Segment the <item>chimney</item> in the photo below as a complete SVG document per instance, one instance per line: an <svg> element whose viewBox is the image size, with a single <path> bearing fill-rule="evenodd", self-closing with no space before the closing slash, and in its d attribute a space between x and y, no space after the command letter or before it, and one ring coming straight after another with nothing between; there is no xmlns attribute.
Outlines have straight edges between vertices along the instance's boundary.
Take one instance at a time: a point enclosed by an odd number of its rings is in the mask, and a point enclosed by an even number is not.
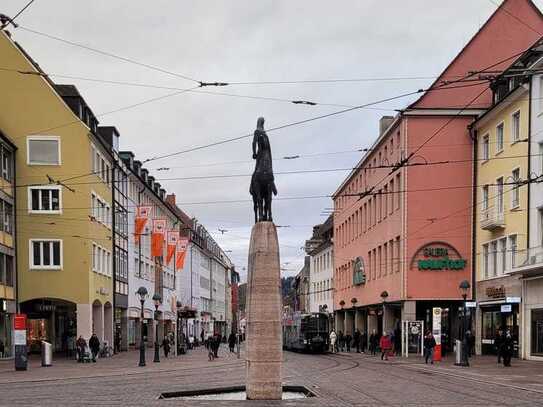
<svg viewBox="0 0 543 407"><path fill-rule="evenodd" d="M382 136L383 134L388 128L392 123L394 121L394 117L392 116L382 116L380 120L379 121L379 136Z"/></svg>
<svg viewBox="0 0 543 407"><path fill-rule="evenodd" d="M169 204L174 207L176 206L176 196L173 192L172 194L168 194L166 197L166 202Z"/></svg>

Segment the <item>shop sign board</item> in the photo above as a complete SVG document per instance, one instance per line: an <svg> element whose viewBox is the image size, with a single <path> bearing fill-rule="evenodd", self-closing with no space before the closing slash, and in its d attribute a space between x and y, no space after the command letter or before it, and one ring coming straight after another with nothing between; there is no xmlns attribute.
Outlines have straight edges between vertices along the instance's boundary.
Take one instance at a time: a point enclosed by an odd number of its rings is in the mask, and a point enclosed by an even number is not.
<svg viewBox="0 0 543 407"><path fill-rule="evenodd" d="M512 307L511 304L503 304L505 305L501 305L501 312L504 313L508 313L512 311Z"/></svg>
<svg viewBox="0 0 543 407"><path fill-rule="evenodd" d="M506 302L511 304L516 303L521 303L521 298L519 297L506 297Z"/></svg>
<svg viewBox="0 0 543 407"><path fill-rule="evenodd" d="M506 297L505 287L506 286L502 285L501 286L493 287L487 287L485 291L487 297L492 298L502 298Z"/></svg>
<svg viewBox="0 0 543 407"><path fill-rule="evenodd" d="M353 285L361 285L366 283L366 278L365 267L363 258L359 256L353 262Z"/></svg>
<svg viewBox="0 0 543 407"><path fill-rule="evenodd" d="M465 307L468 308L476 308L477 306L477 302L475 301L466 301L465 303Z"/></svg>
<svg viewBox="0 0 543 407"><path fill-rule="evenodd" d="M432 331L436 344L434 351L434 360L441 361L441 330L442 310L438 307L433 307L432 312L433 318Z"/></svg>
<svg viewBox="0 0 543 407"><path fill-rule="evenodd" d="M439 241L426 244L417 250L417 251L413 257L411 268L416 266L420 271L442 271L449 270L456 271L465 269L467 262L453 246L445 242L440 242Z"/></svg>

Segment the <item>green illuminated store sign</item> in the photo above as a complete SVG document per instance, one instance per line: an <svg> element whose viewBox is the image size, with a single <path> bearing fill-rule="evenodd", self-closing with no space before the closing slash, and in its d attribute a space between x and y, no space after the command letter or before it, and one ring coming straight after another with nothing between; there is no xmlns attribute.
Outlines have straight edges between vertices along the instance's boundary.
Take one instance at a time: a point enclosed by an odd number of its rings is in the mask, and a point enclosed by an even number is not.
<svg viewBox="0 0 543 407"><path fill-rule="evenodd" d="M416 263L419 270L424 271L457 270L462 270L466 268L467 260L462 258L459 252L455 248L448 244L443 242L434 242L425 245L418 250L413 259L413 263Z"/></svg>

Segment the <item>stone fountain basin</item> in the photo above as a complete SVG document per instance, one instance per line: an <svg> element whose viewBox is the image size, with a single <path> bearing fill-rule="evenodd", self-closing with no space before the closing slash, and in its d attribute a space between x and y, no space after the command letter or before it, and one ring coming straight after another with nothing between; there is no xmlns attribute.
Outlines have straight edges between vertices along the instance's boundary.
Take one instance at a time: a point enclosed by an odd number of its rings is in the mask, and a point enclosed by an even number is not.
<svg viewBox="0 0 543 407"><path fill-rule="evenodd" d="M162 393L159 397L159 399L174 399L197 400L247 400L245 389L245 386L233 386L228 387L209 389L205 389L185 391L169 392ZM315 397L315 394L303 386L291 386L285 385L283 388L282 400L304 399L310 397Z"/></svg>

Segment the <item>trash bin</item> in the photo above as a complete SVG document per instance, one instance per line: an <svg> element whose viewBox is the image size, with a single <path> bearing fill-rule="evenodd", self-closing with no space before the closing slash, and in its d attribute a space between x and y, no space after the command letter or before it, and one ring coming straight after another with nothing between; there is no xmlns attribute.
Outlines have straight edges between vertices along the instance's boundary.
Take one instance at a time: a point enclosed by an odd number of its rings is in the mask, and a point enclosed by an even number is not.
<svg viewBox="0 0 543 407"><path fill-rule="evenodd" d="M455 359L454 364L457 366L462 366L463 362L462 351L463 353L462 341L458 339L455 342Z"/></svg>
<svg viewBox="0 0 543 407"><path fill-rule="evenodd" d="M42 367L47 367L52 365L52 344L46 341L42 341L41 344L41 363Z"/></svg>

